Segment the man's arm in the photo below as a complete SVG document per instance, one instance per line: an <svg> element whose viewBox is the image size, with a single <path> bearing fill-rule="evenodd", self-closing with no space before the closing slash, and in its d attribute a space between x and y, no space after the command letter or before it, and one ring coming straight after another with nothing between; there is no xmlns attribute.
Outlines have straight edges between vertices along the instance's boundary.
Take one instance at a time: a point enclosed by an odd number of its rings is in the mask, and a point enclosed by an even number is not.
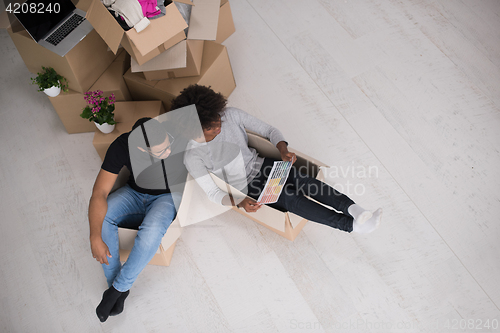
<svg viewBox="0 0 500 333"><path fill-rule="evenodd" d="M111 257L109 250L105 243L103 241L101 236L102 224L107 212L107 198L118 176L118 175L101 169L97 177L93 188L92 195L90 199L88 216L89 214L90 238L91 248L93 256L98 262L108 264L107 257Z"/></svg>

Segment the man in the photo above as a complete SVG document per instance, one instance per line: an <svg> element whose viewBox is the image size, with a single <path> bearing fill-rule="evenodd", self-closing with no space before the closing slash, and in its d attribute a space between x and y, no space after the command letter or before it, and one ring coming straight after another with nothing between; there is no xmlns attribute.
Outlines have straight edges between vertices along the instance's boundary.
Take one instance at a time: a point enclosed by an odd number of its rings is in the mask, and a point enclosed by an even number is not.
<svg viewBox="0 0 500 333"><path fill-rule="evenodd" d="M271 171L274 160L260 156L255 149L248 147L248 138L245 130L249 130L269 139L279 151L283 161L296 162L296 155L287 149L288 144L279 130L239 109L232 107L226 107L227 101L222 95L205 86L191 85L185 89L172 102L172 110L195 103L203 132L201 136L189 142L185 158L185 164L190 173L212 201L227 206L231 205L241 207L247 212L255 212L262 206L256 202L264 187ZM275 208L292 212L302 217L346 232L369 233L375 230L380 224L382 209L371 212L364 209L348 197L327 184L301 173L293 166L286 183L276 203L269 205ZM231 185L246 194L246 198L235 198L230 194L220 189L208 174L212 173L225 181L228 174L233 175L233 179L246 179L242 187L242 181L233 181ZM334 209L330 209L309 199L309 197ZM240 153L236 155L234 147L238 149Z"/></svg>
<svg viewBox="0 0 500 333"><path fill-rule="evenodd" d="M182 162L185 143L165 128L166 124L150 118L141 118L134 125L132 131L121 135L110 145L94 185L89 207L90 240L93 257L102 264L109 288L104 292L102 300L95 310L102 323L111 315L116 315L122 312L130 289L139 274L154 256L166 231L175 217L187 173ZM120 264L118 233L118 227L137 228L138 232L134 245L128 258L124 265ZM126 185L109 194L123 165L130 171L130 176Z"/></svg>

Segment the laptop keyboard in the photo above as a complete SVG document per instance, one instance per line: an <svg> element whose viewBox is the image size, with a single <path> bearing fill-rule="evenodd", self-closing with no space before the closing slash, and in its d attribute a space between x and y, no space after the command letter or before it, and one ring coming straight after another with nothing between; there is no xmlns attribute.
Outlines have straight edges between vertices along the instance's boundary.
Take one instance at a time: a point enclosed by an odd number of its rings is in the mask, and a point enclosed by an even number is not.
<svg viewBox="0 0 500 333"><path fill-rule="evenodd" d="M73 14L69 19L56 30L48 37L44 40L55 46L57 45L68 35L83 22L85 18L77 14Z"/></svg>

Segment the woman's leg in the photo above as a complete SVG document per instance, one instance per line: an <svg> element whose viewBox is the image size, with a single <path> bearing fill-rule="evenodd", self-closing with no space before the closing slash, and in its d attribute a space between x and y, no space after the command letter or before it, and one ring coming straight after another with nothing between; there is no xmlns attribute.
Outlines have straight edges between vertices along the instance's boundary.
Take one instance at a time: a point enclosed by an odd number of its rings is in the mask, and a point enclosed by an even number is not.
<svg viewBox="0 0 500 333"><path fill-rule="evenodd" d="M283 192L290 192L290 194L297 193L297 191L303 195L308 196L319 202L347 215L353 217L349 211L349 207L356 203L347 196L336 190L332 187L325 183L300 172L297 168L292 167L288 178L285 187L283 188Z"/></svg>
<svg viewBox="0 0 500 333"><path fill-rule="evenodd" d="M293 166L287 182L278 200L279 201L269 206L271 207L292 212L306 219L348 232L352 232L353 218L347 211L349 206L354 202L346 196L335 190L326 184L306 176L301 175ZM274 160L266 158L257 176L252 180L248 186L248 195L253 198L257 199L266 182L272 168ZM308 199L304 194L309 190L314 191L315 199L338 210L347 213L343 214L336 212ZM337 196L333 198L327 198L328 195ZM315 197L322 197L319 200ZM323 190L322 194L318 193Z"/></svg>

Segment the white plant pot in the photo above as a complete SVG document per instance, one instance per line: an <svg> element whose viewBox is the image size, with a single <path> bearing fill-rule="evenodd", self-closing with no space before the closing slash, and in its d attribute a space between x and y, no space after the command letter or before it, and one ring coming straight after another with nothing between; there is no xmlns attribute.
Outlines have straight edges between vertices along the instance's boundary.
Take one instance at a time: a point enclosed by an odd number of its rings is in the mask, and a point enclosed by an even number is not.
<svg viewBox="0 0 500 333"><path fill-rule="evenodd" d="M50 88L44 89L44 93L51 97L55 97L59 95L61 91L61 88L59 87L53 86Z"/></svg>
<svg viewBox="0 0 500 333"><path fill-rule="evenodd" d="M94 122L96 126L102 133L106 134L110 133L114 130L115 126L116 125L111 125L107 123L102 123L104 124L100 125L99 124Z"/></svg>

